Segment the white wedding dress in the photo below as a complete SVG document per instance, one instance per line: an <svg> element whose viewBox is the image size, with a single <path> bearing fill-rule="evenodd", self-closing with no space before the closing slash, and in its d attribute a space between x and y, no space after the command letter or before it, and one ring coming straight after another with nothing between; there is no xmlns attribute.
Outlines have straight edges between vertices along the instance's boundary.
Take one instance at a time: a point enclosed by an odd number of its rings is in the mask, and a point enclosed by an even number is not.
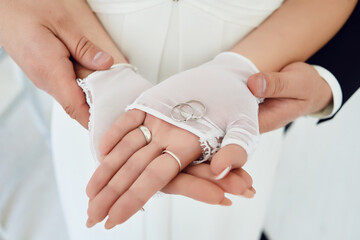
<svg viewBox="0 0 360 240"><path fill-rule="evenodd" d="M116 239L137 240L194 240L233 240L237 239L254 240L259 238L263 225L267 201L269 196L281 146L282 130L262 135L259 146L244 168L252 175L257 193L254 199L246 199L236 196L230 196L234 206L226 207L208 205L180 196L169 195L155 196L145 206L146 211L137 213L127 222L109 231L105 230L102 223L91 229L86 228L88 198L85 193L85 187L96 166L90 153L88 132L76 122L68 117L59 104L55 103L53 114L52 134L55 168L61 201L70 237L75 240L91 240L95 239L108 240ZM197 66L211 59L220 52L228 50L269 16L282 4L282 0L129 0L90 0L89 4L115 42L131 63L136 66L144 77L155 84L178 72Z"/></svg>

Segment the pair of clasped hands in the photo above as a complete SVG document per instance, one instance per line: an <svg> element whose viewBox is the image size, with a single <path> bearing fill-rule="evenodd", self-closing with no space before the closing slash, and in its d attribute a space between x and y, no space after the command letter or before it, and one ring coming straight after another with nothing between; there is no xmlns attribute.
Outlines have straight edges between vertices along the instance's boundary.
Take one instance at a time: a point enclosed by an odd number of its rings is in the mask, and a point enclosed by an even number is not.
<svg viewBox="0 0 360 240"><path fill-rule="evenodd" d="M241 168L246 162L247 155L254 148L259 134L258 125L258 107L257 100L246 86L247 78L258 71L248 59L234 52L225 52L219 54L212 60L197 67L174 75L154 86L133 70L132 66L121 64L104 72L98 72L82 80L88 84L106 84L111 80L112 91L107 93L123 96L116 100L120 108L125 105L119 102L124 101L128 104L127 111L116 120L102 138L99 145L100 164L87 185L87 194L90 199L87 226L90 227L108 217L105 227L109 229L125 221L142 208L149 199L158 191L184 195L203 202L227 206L231 205L231 200L225 197L224 192L251 198L255 193L250 175ZM99 114L96 101L103 93L97 94L95 85L93 91L92 114ZM139 126L147 127L152 136L148 142ZM210 164L205 162L195 165L188 165L201 157L203 161L213 157ZM180 108L173 108L181 103ZM171 153L163 153L164 149Z"/></svg>
<svg viewBox="0 0 360 240"><path fill-rule="evenodd" d="M142 111L134 109L127 112L118 119L103 138L99 147L101 155L100 164L89 183L87 193L90 199L89 208L89 219L87 223L89 227L101 221L109 215L105 228L110 228L125 221L141 208L150 197L158 190L171 194L179 194L210 204L231 205L230 200L224 197L224 192L252 198L254 194L251 177L241 168L246 161L247 155L243 148L234 144L230 144L220 149L209 164L188 165L203 153L197 136L185 130ZM102 45L97 36L107 35L84 1L51 1L39 0L36 4L22 0L17 2L7 1L0 1L0 43L8 54L10 55L37 87L47 92L57 100L71 117L77 120L81 125L86 126L89 118L89 108L85 101L85 97L81 89L76 83L76 75L72 60L91 70L106 70L115 62L111 56L94 44ZM258 73L248 77L247 86L256 97L267 99L259 106L259 129L261 133L280 128L300 116L316 112L326 107L331 99L331 90L312 66L302 63L293 63L284 68L278 73ZM152 140L148 145L138 129L139 124L147 126L152 133ZM163 149L169 149L176 154L182 162L183 170L179 173L179 164L168 154L161 154ZM149 146L155 146L152 152L141 151ZM134 171L124 171L126 166Z"/></svg>
<svg viewBox="0 0 360 240"><path fill-rule="evenodd" d="M158 191L186 196L206 203L227 206L232 204L231 200L225 197L226 193L252 198L255 194L251 176L242 168L255 145L259 133L257 100L247 87L247 78L254 79L249 83L254 88L263 92L266 85L257 84L259 76L268 83L267 91L276 91L270 78L266 79L249 60L236 53L226 52L218 55L212 60L200 66L177 74L154 86L143 86L147 81L131 69L123 66L108 70L129 83L135 83L141 88L146 88L128 107L127 111L120 116L105 134L99 144L100 164L87 185L87 194L90 199L87 226L91 227L109 216L104 227L108 229L124 222L143 207L148 200ZM192 121L177 122L172 119L172 107L190 100L198 100L206 106L207 112L203 118ZM210 139L214 136L222 138L221 149L215 153L211 161L195 165L189 165L205 153L198 140ZM146 126L152 134L152 139L148 144L143 133L139 128L141 125ZM182 168L179 173L179 164L171 154L163 154L163 150L169 150L179 158ZM280 101L266 101L260 105L260 115L262 106L281 104ZM298 65L305 68L305 64ZM296 65L287 67L290 69Z"/></svg>

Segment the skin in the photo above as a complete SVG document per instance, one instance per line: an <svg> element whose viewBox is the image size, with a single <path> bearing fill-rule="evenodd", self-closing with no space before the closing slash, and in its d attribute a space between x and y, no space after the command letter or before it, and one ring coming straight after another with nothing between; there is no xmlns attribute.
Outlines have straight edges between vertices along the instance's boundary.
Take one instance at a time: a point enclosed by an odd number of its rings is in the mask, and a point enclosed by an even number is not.
<svg viewBox="0 0 360 240"><path fill-rule="evenodd" d="M189 165L193 160L194 155L200 157L202 150L198 143L198 137L187 131L176 127L153 116L138 110L130 110L118 119L104 137L100 149L101 154L106 155L92 177L87 189L87 193L91 200L88 213L91 217L87 224L90 227L97 222L101 221L109 214L110 218L118 223L122 223L135 213L158 191L164 188L179 172L179 164L168 154L160 154L164 149L177 153L183 167ZM245 191L251 187L251 180L245 180L238 176L242 176L248 179L248 174L241 169L222 181L216 181L207 164L191 167L184 172L188 174L197 170L202 172L204 178L233 194L239 195L243 194L248 197L254 196L254 190ZM198 190L196 198L206 195L205 202L212 204L231 205L231 201L223 196L223 190L219 195L216 189L204 192L203 188ZM152 140L147 146L142 132L137 127L141 124L147 126L152 133ZM109 142L118 142L115 147L108 153ZM106 227L111 229L112 223L108 221ZM184 190L191 191L188 184ZM237 156L244 153L235 152ZM236 166L241 167L245 161ZM235 149L243 150L235 145ZM143 192L139 196L137 192ZM227 149L231 149L230 144ZM131 131L123 131L129 129ZM194 183L191 183L192 188Z"/></svg>
<svg viewBox="0 0 360 240"><path fill-rule="evenodd" d="M54 1L40 0L33 2L22 0L14 1L0 0L0 44L22 69L34 84L54 97L63 107L66 112L83 126L87 128L89 116L89 108L85 101L85 96L76 82L76 77L83 78L95 70L102 70L107 69L114 63L122 63L127 62L125 58L106 32L85 1L79 0L60 0ZM211 177L209 165L203 165L199 167L190 167L188 172L184 172L173 179L163 190L167 193L184 195L191 198L208 203L228 205L229 201L224 200L224 192L242 193L252 186L252 178L243 170L235 171L233 176L222 182L215 182ZM103 53L103 58L98 61L93 60L99 52ZM189 183L193 184L193 188L188 189ZM254 195L248 192L247 196ZM207 191L211 195L205 195ZM239 186L239 182L244 184ZM246 189L242 189L244 185Z"/></svg>
<svg viewBox="0 0 360 240"><path fill-rule="evenodd" d="M75 1L65 0L49 1L45 0L33 1L20 0L16 1L0 0L0 44L15 61L37 87L45 91L54 97L71 117L77 120L86 128L89 117L88 107L83 93L76 83L76 76L72 60L75 60L89 70L101 70L108 69L115 61L121 62L125 60L105 32L85 1ZM114 58L105 52L118 52ZM101 50L97 45L101 45Z"/></svg>
<svg viewBox="0 0 360 240"><path fill-rule="evenodd" d="M266 98L264 102L259 107L259 127L262 134L282 127L293 121L299 117L315 113L325 108L332 101L332 96L330 88L326 82L313 67L308 64L301 62L297 62L288 65L279 72L265 72L256 74L250 77L247 84L249 88L256 97L262 98Z"/></svg>
<svg viewBox="0 0 360 240"><path fill-rule="evenodd" d="M315 1L305 0L299 1L289 0L259 27L236 45L232 50L249 58L263 71L277 71L283 68L281 74L271 73L262 73L251 77L248 84L253 93L276 98L265 101L261 108L261 132L269 131L273 125L277 128L284 125L298 116L320 110L331 101L331 92L325 81L320 78L314 69L310 70L308 65L299 63L283 67L296 60L304 60L310 56L331 38L342 25L349 16L355 5L356 1L334 1L330 4L326 1ZM194 135L188 133L184 130L177 131L176 127L142 112L133 110L120 117L118 121L104 137L99 149L105 158L91 180L88 185L87 192L91 201L88 211L89 218L87 224L89 228L109 215L105 228L109 229L124 222L140 209L154 193L164 187L177 173L178 165L170 155L161 153L163 149L168 149L175 153L182 161L182 165L186 165L199 156L199 148L193 148L199 145L194 139ZM215 155L210 165L214 177L229 167L234 168L242 167L246 161L247 156L242 148L235 145L225 147ZM140 125L146 125L150 130L158 148L152 149L151 144L144 146L134 146L144 137L136 128ZM291 107L301 111L274 116ZM310 88L303 81L308 77L317 84ZM106 160L115 155L115 159L121 159L120 163L114 164L115 160ZM273 122L263 118L273 115ZM131 122L135 124L127 127L125 122ZM327 21L329 13L334 21ZM323 91L318 98L318 88ZM125 150L131 146L132 150L130 153ZM301 86L300 91L293 86ZM299 79L293 83L288 80ZM321 28L325 23L327 27ZM299 50L300 43L303 48ZM284 49L288 51L278 51Z"/></svg>
<svg viewBox="0 0 360 240"><path fill-rule="evenodd" d="M126 61L120 52L112 42L92 12L84 1L72 1L66 0L52 1L38 0L36 4L21 0L15 2L2 0L0 4L0 43L9 54L25 72L35 85L52 95L63 107L70 116L86 127L89 115L88 107L85 103L84 95L75 82L76 75L73 69L73 59L82 64L75 66L79 77L84 77L93 70L100 70L109 68L113 62L117 63ZM222 161L213 161L212 165L201 165L201 167L189 167L163 188L164 192L183 194L200 200L195 191L189 192L187 187L191 177L196 177L200 184L204 180L213 187L219 187L222 194L226 191L232 191L227 184L220 184L219 181L214 182L213 177L231 163L235 166L241 166L243 161L247 157L241 159L240 164L236 165L238 161L231 160L232 153L242 156L242 151L238 149L234 150L225 148L217 153L220 157L224 153L224 159L228 159L222 166ZM276 118L272 121L268 121L267 128L262 128L262 116L260 116L260 129L270 130L295 117L295 113L283 111L282 119ZM297 99L308 99L304 105L298 104L301 113L308 112L317 97L313 95L300 95ZM340 13L347 13L350 5L357 1L349 1L345 8L340 8L340 5L336 6ZM282 99L290 98L293 88L284 88ZM243 179L245 175L235 169L226 176L224 180L233 173ZM246 48L246 44L236 50L242 52L256 63L255 58L243 52ZM302 78L298 74L294 85L303 86ZM104 53L101 61L94 61L95 56L100 52ZM225 203L220 201L205 199L204 202L217 203ZM273 106L269 104L260 109L260 113ZM268 71L273 71L277 68L267 67L259 67ZM256 42L255 39L247 38L249 42ZM318 78L310 78L314 83ZM333 14L331 19L338 19ZM112 52L112 57L105 52ZM321 91L326 92L326 87ZM269 97L279 98L274 95ZM340 26L342 21L338 20ZM285 61L282 65L289 63ZM295 70L294 73L301 74ZM277 83L282 84L282 80ZM250 186L249 181L245 181ZM295 2L290 0L286 2Z"/></svg>

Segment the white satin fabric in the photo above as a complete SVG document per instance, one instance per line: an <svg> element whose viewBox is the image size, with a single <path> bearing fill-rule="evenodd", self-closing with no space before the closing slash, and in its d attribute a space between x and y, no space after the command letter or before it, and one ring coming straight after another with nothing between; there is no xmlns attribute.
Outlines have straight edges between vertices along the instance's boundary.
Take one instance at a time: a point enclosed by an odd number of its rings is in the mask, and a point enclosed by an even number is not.
<svg viewBox="0 0 360 240"><path fill-rule="evenodd" d="M255 198L251 200L230 196L233 201L233 207L210 206L179 196L165 196L152 198L145 206L145 212L139 212L127 222L107 232L101 224L89 230L85 226L88 200L85 194L85 187L95 167L88 144L88 133L77 123L68 117L59 105L55 104L53 112L53 144L55 167L61 200L71 239L137 239L171 240L184 239L228 240L243 239L250 240L258 238L263 225L264 215L281 144L281 130L266 135L262 135L260 145L248 162L246 168L254 178L254 186L257 191ZM133 65L138 67L142 76L154 83L158 82L176 73L199 65L213 58L217 53L228 50L257 26L282 4L280 0L223 0L215 1L205 0L199 1L181 0L177 2L168 0L120 1L101 0L88 2L120 49Z"/></svg>

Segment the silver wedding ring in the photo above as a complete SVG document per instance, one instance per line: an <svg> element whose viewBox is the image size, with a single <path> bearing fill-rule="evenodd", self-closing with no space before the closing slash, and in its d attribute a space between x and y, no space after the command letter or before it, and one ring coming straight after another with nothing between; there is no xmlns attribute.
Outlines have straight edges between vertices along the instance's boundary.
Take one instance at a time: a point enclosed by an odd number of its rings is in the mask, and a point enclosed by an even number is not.
<svg viewBox="0 0 360 240"><path fill-rule="evenodd" d="M181 122L185 122L191 119L193 115L194 114L187 115L189 116L184 116L183 112L182 114L182 109L186 106L191 109L192 109L191 105L186 103L181 103L174 106L171 111L171 118L176 121Z"/></svg>
<svg viewBox="0 0 360 240"><path fill-rule="evenodd" d="M171 118L176 121L181 122L185 122L189 120L194 120L202 118L206 113L207 109L205 105L201 102L197 100L191 100L184 103L180 103L174 106L171 110Z"/></svg>
<svg viewBox="0 0 360 240"><path fill-rule="evenodd" d="M179 172L181 172L182 168L181 162L179 158L172 152L168 150L164 150L163 152L162 150L162 154L167 153L173 157L177 162L179 166Z"/></svg>
<svg viewBox="0 0 360 240"><path fill-rule="evenodd" d="M152 137L152 135L150 131L146 126L142 125L138 127L140 129L144 136L147 144L151 141Z"/></svg>

